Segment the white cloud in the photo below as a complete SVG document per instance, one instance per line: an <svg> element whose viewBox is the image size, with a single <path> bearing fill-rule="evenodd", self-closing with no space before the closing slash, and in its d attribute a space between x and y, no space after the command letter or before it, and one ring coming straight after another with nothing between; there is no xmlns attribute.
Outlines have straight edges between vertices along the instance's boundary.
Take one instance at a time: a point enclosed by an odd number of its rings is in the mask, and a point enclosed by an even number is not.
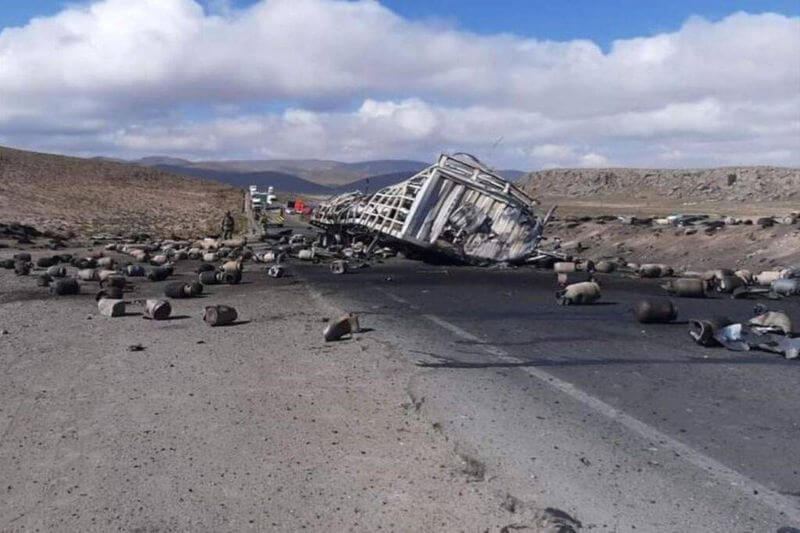
<svg viewBox="0 0 800 533"><path fill-rule="evenodd" d="M676 32L614 42L608 54L590 41L551 42L506 35L475 35L456 29L405 20L374 1L264 0L245 10L234 10L226 0L102 0L0 31L0 143L87 154L143 155L152 152L198 157L338 157L352 159L389 156L430 158L438 149L453 148L492 154L498 165L531 168L546 165L684 165L753 163L800 165L800 18L736 13L716 23L692 17ZM291 102L291 109L283 110L280 102ZM265 105L273 111L250 111Z"/></svg>
<svg viewBox="0 0 800 533"><path fill-rule="evenodd" d="M600 154L594 153L589 153L584 155L580 158L580 162L579 166L589 168L600 168L609 166L609 162L608 158Z"/></svg>

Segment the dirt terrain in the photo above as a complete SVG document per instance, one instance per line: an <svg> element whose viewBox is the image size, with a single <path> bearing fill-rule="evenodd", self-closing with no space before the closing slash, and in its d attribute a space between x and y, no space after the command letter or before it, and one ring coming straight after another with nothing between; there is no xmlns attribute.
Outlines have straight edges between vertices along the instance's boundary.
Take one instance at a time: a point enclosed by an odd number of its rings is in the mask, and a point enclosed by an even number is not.
<svg viewBox="0 0 800 533"><path fill-rule="evenodd" d="M655 214L701 210L735 215L791 208L797 209L800 198L800 169L773 167L725 167L706 169L639 169L621 168L599 169L555 169L532 172L520 181L520 185L530 194L545 201L559 200L563 203L614 209L646 209Z"/></svg>
<svg viewBox="0 0 800 533"><path fill-rule="evenodd" d="M64 234L88 235L104 232L142 233L160 236L190 237L219 231L219 223L225 210L229 209L236 213L241 211L243 199L241 190L213 182L178 176L136 165L35 153L0 147L0 222L13 222L29 224L40 230Z"/></svg>
<svg viewBox="0 0 800 533"><path fill-rule="evenodd" d="M630 225L617 220L606 221L595 219L581 221L584 217L565 215L549 224L544 234L549 238L543 242L546 247L558 240L573 255L594 260L619 258L631 263L667 263L678 271L689 270L704 270L718 268L748 269L756 272L778 268L787 268L800 264L800 224L777 224L767 228L746 224L722 226L709 234L705 230L706 226L679 227L654 225Z"/></svg>

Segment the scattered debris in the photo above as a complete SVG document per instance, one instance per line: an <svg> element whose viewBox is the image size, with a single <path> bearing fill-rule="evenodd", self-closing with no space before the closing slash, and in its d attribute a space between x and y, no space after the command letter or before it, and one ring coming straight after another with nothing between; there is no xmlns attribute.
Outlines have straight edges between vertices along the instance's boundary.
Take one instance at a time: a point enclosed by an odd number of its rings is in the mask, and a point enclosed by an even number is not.
<svg viewBox="0 0 800 533"><path fill-rule="evenodd" d="M285 273L284 268L280 265L272 265L267 271L267 272L270 277L277 278L283 277L284 273Z"/></svg>
<svg viewBox="0 0 800 533"><path fill-rule="evenodd" d="M793 323L786 313L779 311L770 311L760 305L755 308L756 315L745 324L735 322L726 317L704 320L693 319L689 321L690 325L689 334L697 343L707 347L722 346L734 351L748 351L752 349L758 349L780 354L789 359L797 359L800 355L800 338L793 337Z"/></svg>
<svg viewBox="0 0 800 533"><path fill-rule="evenodd" d="M500 506L505 510L511 513L515 513L522 505L522 501L512 495L507 493L503 501Z"/></svg>
<svg viewBox="0 0 800 533"><path fill-rule="evenodd" d="M582 523L567 513L559 509L553 508L546 508L542 516L541 525L547 533L576 533L578 529L582 529Z"/></svg>

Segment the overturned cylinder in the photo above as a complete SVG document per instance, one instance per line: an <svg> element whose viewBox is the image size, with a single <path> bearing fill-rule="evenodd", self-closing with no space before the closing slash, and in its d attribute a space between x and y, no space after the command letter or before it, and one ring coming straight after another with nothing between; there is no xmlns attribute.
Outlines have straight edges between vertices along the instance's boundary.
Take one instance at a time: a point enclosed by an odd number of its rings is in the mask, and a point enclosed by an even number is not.
<svg viewBox="0 0 800 533"><path fill-rule="evenodd" d="M331 263L330 267L330 271L334 274L340 275L345 274L348 270L348 263L343 260L336 260Z"/></svg>
<svg viewBox="0 0 800 533"><path fill-rule="evenodd" d="M601 295L600 286L595 282L583 282L569 285L563 290L557 291L556 296L558 302L562 305L581 305L590 304L600 299Z"/></svg>
<svg viewBox="0 0 800 533"><path fill-rule="evenodd" d="M153 299L147 299L145 305L145 310L144 317L149 319L158 320L165 320L171 315L171 305L167 300Z"/></svg>
<svg viewBox="0 0 800 533"><path fill-rule="evenodd" d="M166 280L171 274L173 270L168 267L159 267L148 270L147 278L151 281L156 282Z"/></svg>
<svg viewBox="0 0 800 533"><path fill-rule="evenodd" d="M233 323L238 317L237 311L232 307L224 305L206 306L205 309L203 319L206 323L213 327L227 325Z"/></svg>
<svg viewBox="0 0 800 533"><path fill-rule="evenodd" d="M780 295L787 296L800 294L800 279L779 279L772 282L771 287L772 291Z"/></svg>
<svg viewBox="0 0 800 533"><path fill-rule="evenodd" d="M62 278L66 277L67 273L66 267L62 266L52 266L47 269L46 273L53 278Z"/></svg>
<svg viewBox="0 0 800 533"><path fill-rule="evenodd" d="M567 273L571 273L576 271L576 264L573 262L557 262L553 264L553 268L554 272L558 274Z"/></svg>
<svg viewBox="0 0 800 533"><path fill-rule="evenodd" d="M641 323L663 323L670 322L676 319L678 314L678 309L672 301L666 298L650 298L641 300L634 305L633 310L636 320Z"/></svg>
<svg viewBox="0 0 800 533"><path fill-rule="evenodd" d="M125 303L123 299L101 298L98 301L98 310L102 316L113 317L125 316Z"/></svg>
<svg viewBox="0 0 800 533"><path fill-rule="evenodd" d="M640 277L647 278L657 278L671 276L673 272L672 268L664 264L642 264L639 268L638 273Z"/></svg>
<svg viewBox="0 0 800 533"><path fill-rule="evenodd" d="M344 336L349 334L351 335L360 331L360 328L357 315L353 313L348 313L330 322L323 331L324 338L326 342L338 340Z"/></svg>
<svg viewBox="0 0 800 533"><path fill-rule="evenodd" d="M199 282L205 285L213 285L218 283L217 274L215 271L211 270L212 271L204 271L199 273L198 278Z"/></svg>
<svg viewBox="0 0 800 533"><path fill-rule="evenodd" d="M80 293L80 285L77 279L71 278L66 279L61 279L51 282L49 286L50 293L56 295L71 295Z"/></svg>
<svg viewBox="0 0 800 533"><path fill-rule="evenodd" d="M706 295L706 283L702 279L694 278L681 278L668 281L665 285L661 286L669 293L679 297L694 298L704 298Z"/></svg>

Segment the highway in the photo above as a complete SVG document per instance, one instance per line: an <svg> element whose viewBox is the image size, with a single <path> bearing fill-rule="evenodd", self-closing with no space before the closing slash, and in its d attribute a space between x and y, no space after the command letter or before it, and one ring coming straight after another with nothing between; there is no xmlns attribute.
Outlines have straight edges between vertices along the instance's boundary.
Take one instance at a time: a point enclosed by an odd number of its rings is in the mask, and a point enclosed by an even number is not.
<svg viewBox="0 0 800 533"><path fill-rule="evenodd" d="M786 526L800 527L800 386L800 362L763 352L737 352L697 346L687 334L686 319L724 315L743 321L752 316L753 301L717 297L706 299L676 299L680 312L677 324L644 326L634 321L629 308L641 296L664 294L655 282L602 274L603 298L598 305L563 307L556 304L554 274L526 268L508 269L438 266L400 259L394 259L337 277L323 265L294 264L292 269L317 294L346 310L359 313L367 334L386 340L420 368L408 390L415 402L462 450L486 463L487 473L507 480L509 494L567 510L602 531L773 531ZM796 299L769 303L800 321L800 306Z"/></svg>

